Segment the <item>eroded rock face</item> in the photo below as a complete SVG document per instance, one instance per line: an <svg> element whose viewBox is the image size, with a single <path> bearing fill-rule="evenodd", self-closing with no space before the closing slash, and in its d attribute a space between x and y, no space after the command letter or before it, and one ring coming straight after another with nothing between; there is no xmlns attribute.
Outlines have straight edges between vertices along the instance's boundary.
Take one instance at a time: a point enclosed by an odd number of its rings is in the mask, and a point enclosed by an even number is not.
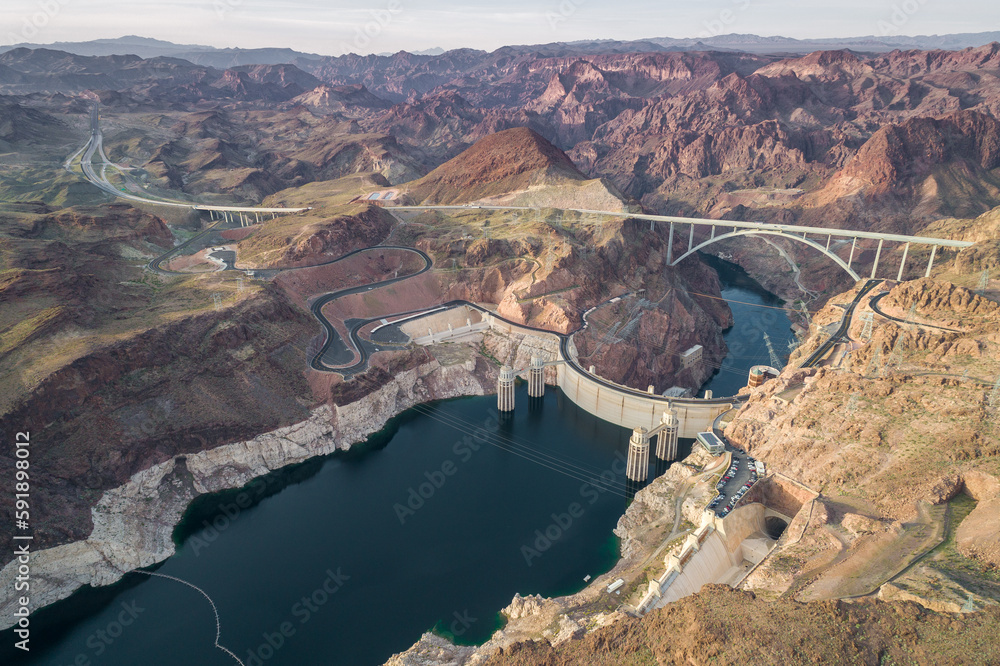
<svg viewBox="0 0 1000 666"><path fill-rule="evenodd" d="M284 266L312 265L328 258L341 256L355 249L374 246L383 241L388 234L393 224L393 218L379 207L370 207L354 215L340 215L321 223L307 235L301 236L285 250L284 255L277 265Z"/></svg>
<svg viewBox="0 0 1000 666"><path fill-rule="evenodd" d="M997 516L1000 509L1000 498L995 497L980 501L976 507L960 524L956 533L956 543L960 552L965 555L976 559L994 569L1000 568L1000 531L997 527Z"/></svg>
<svg viewBox="0 0 1000 666"><path fill-rule="evenodd" d="M457 646L445 639L430 632L421 635L420 640L413 646L404 652L394 655L386 662L386 666L463 666L476 651L476 647Z"/></svg>
<svg viewBox="0 0 1000 666"><path fill-rule="evenodd" d="M634 499L616 525L614 532L621 540L620 552L624 560L633 557L641 548L638 542L647 527L654 522L661 522L671 526L677 515L678 491L685 482L693 476L695 467L706 464L712 458L700 447L696 447L691 455L681 463L672 463L665 473L656 478L647 486L636 493ZM684 518L700 520L700 513L706 503L701 500L682 504L680 509Z"/></svg>
<svg viewBox="0 0 1000 666"><path fill-rule="evenodd" d="M518 593L516 593L510 605L509 605L500 612L511 620L514 620L539 614L542 610L541 605L543 598L539 595L530 595L523 597Z"/></svg>
<svg viewBox="0 0 1000 666"><path fill-rule="evenodd" d="M955 315L972 316L991 315L1000 311L1000 304L979 295L967 288L929 278L904 282L893 288L882 302L905 310L915 305L919 314L932 316L937 315L946 317L947 322L961 321L962 317L955 318Z"/></svg>
<svg viewBox="0 0 1000 666"><path fill-rule="evenodd" d="M853 513L846 513L841 522L843 527L856 536L875 533L883 531L886 526L883 522L873 519L869 517Z"/></svg>
<svg viewBox="0 0 1000 666"><path fill-rule="evenodd" d="M315 332L315 322L284 300L265 293L220 312L200 312L108 343L98 344L45 378L2 416L4 423L37 424L32 434L33 462L38 462L33 489L38 504L32 515L38 549L83 539L92 531L91 510L100 494L127 482L134 474L178 455L200 451L303 420L309 416L308 389L301 377L301 356L291 360L282 352L292 342ZM0 498L0 506L12 516L12 496ZM12 454L0 454L0 465L13 469ZM9 546L0 543L0 561L9 558ZM246 391L238 378L245 378L255 391Z"/></svg>

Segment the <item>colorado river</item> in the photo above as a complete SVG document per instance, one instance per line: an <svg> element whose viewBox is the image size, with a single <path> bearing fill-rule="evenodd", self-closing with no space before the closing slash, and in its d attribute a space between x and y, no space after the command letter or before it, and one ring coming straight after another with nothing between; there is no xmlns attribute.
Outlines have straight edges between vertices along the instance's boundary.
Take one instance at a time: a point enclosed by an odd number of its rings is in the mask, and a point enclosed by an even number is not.
<svg viewBox="0 0 1000 666"><path fill-rule="evenodd" d="M788 315L781 307L782 301L751 278L739 266L706 254L703 259L719 272L723 296L733 313L734 324L723 336L729 351L716 373L702 388L713 391L715 397L735 395L741 388L747 385L749 369L755 365L772 365L763 334L767 332L773 348L782 364L788 361L789 351L788 344L795 338Z"/></svg>

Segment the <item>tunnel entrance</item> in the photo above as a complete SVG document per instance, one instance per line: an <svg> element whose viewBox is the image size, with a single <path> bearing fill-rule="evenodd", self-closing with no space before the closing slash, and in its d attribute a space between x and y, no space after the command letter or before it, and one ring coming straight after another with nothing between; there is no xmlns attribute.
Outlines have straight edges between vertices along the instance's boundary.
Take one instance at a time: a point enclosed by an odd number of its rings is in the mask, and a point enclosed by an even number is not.
<svg viewBox="0 0 1000 666"><path fill-rule="evenodd" d="M782 518L774 516L770 516L765 518L765 528L768 535L771 539L777 540L783 533L789 524Z"/></svg>

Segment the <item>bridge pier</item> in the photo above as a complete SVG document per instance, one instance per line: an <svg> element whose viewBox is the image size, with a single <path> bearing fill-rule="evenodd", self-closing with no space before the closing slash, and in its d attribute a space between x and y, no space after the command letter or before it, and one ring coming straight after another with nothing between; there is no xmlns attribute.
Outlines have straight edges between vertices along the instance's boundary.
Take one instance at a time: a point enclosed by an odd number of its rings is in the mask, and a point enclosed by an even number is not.
<svg viewBox="0 0 1000 666"><path fill-rule="evenodd" d="M656 457L661 460L666 461L676 460L678 451L679 423L675 412L671 409L663 412L661 419L662 430L658 433L657 438Z"/></svg>
<svg viewBox="0 0 1000 666"><path fill-rule="evenodd" d="M674 223L670 221L669 230L667 248L667 264L670 265L672 264L673 247L674 231Z"/></svg>
<svg viewBox="0 0 1000 666"><path fill-rule="evenodd" d="M502 413L505 412L512 412L514 409L515 398L514 387L514 381L515 377L513 369L507 365L503 365L500 370L498 381L498 411Z"/></svg>
<svg viewBox="0 0 1000 666"><path fill-rule="evenodd" d="M925 277L930 277L935 257L937 246L933 245L928 265L925 273Z"/></svg>
<svg viewBox="0 0 1000 666"><path fill-rule="evenodd" d="M848 268L850 269L853 261L853 257L855 253L857 242L857 236L853 240L850 254L848 264Z"/></svg>
<svg viewBox="0 0 1000 666"><path fill-rule="evenodd" d="M648 476L649 452L649 439L646 433L646 429L642 427L635 427L630 440L626 474L627 478L633 481L641 482L646 480Z"/></svg>
<svg viewBox="0 0 1000 666"><path fill-rule="evenodd" d="M910 244L909 242L904 245L904 251L898 273L897 278L897 282L902 280Z"/></svg>
<svg viewBox="0 0 1000 666"><path fill-rule="evenodd" d="M874 280L878 266L883 245L884 239L879 239L879 242L877 250L875 259L871 273L870 278Z"/></svg>
<svg viewBox="0 0 1000 666"><path fill-rule="evenodd" d="M528 393L529 397L539 397L543 396L545 391L544 374L544 363L540 357L531 356L528 375Z"/></svg>

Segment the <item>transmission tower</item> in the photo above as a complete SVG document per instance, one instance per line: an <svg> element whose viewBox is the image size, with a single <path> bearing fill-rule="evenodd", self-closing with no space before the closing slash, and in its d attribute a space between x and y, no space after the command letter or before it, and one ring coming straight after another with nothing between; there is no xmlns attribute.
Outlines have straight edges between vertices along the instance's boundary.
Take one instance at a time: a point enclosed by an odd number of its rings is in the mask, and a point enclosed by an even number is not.
<svg viewBox="0 0 1000 666"><path fill-rule="evenodd" d="M896 340L889 358L886 363L886 371L887 373L901 363L902 359L902 352L905 347L905 343L902 335L899 335Z"/></svg>
<svg viewBox="0 0 1000 666"><path fill-rule="evenodd" d="M984 295L989 283L990 278L989 275L989 269L986 269L982 272L977 290L978 295Z"/></svg>
<svg viewBox="0 0 1000 666"><path fill-rule="evenodd" d="M966 601L962 608L962 612L974 612L978 610L977 606L974 602L972 594L968 593Z"/></svg>
<svg viewBox="0 0 1000 666"><path fill-rule="evenodd" d="M866 342L870 340L873 333L874 315L874 311L867 311L862 315L861 320L864 324L864 326L860 338L862 342Z"/></svg>
<svg viewBox="0 0 1000 666"><path fill-rule="evenodd" d="M882 353L881 346L876 347L866 372L868 375L874 368L874 377L879 377L882 369Z"/></svg>
<svg viewBox="0 0 1000 666"><path fill-rule="evenodd" d="M243 293L244 289L244 283L242 278L237 278L237 289L238 293Z"/></svg>
<svg viewBox="0 0 1000 666"><path fill-rule="evenodd" d="M214 302L214 309L217 311L221 310L221 295L218 293L213 293L212 295Z"/></svg>
<svg viewBox="0 0 1000 666"><path fill-rule="evenodd" d="M1000 376L999 374L988 399L988 404L991 411L997 411L1000 406Z"/></svg>
<svg viewBox="0 0 1000 666"><path fill-rule="evenodd" d="M763 336L770 358L771 366L779 370L783 369L780 359L774 349L769 336L765 331Z"/></svg>
<svg viewBox="0 0 1000 666"><path fill-rule="evenodd" d="M846 414L851 415L857 409L859 400L859 393L855 392L855 393L851 395L846 407Z"/></svg>
<svg viewBox="0 0 1000 666"><path fill-rule="evenodd" d="M788 341L787 345L789 354L790 356L794 352L801 343L801 339L797 336Z"/></svg>
<svg viewBox="0 0 1000 666"><path fill-rule="evenodd" d="M808 310L804 301L799 301L798 304L799 309L801 312L805 322L807 329L811 324L811 316Z"/></svg>

